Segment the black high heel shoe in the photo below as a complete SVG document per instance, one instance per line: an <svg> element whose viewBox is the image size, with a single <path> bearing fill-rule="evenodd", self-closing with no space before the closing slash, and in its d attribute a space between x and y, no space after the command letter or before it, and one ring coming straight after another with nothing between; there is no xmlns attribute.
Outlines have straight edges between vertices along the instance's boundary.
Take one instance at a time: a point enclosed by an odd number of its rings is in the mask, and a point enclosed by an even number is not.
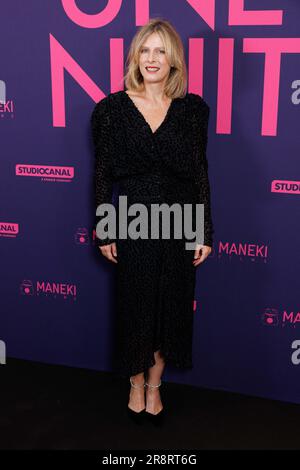
<svg viewBox="0 0 300 470"><path fill-rule="evenodd" d="M139 412L137 412L127 407L127 413L130 419L136 424L142 424L144 420L145 414L145 409Z"/></svg>
<svg viewBox="0 0 300 470"><path fill-rule="evenodd" d="M139 412L137 412L133 410L128 406L127 407L127 413L129 417L134 423L138 424L142 424L144 420L145 414L145 408ZM131 377L130 378L130 382L132 387L138 389L143 388L145 387L145 383L142 385L137 385L133 383Z"/></svg>
<svg viewBox="0 0 300 470"><path fill-rule="evenodd" d="M159 413L156 414L150 413L145 410L145 417L157 427L161 427L163 425L165 416L165 410L166 409L162 408ZM145 382L145 385L151 388L156 388L160 387L162 382L160 381L161 382L157 385L152 385L147 382Z"/></svg>

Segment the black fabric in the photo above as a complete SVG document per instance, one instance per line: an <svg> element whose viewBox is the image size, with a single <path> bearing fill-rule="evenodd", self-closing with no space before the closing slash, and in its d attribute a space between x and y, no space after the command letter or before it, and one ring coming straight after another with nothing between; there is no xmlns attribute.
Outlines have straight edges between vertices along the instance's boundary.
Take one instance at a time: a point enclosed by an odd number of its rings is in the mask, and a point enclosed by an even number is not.
<svg viewBox="0 0 300 470"><path fill-rule="evenodd" d="M92 132L95 149L95 199L96 207L104 203L112 203L114 183L119 184L119 196L127 195L127 205L140 202L150 209L152 204L177 203L183 208L183 203L204 203L204 244L212 247L214 230L211 215L210 190L206 152L209 114L210 108L201 96L189 92L182 98L174 98L161 125L153 132L143 115L124 90L109 95L96 104L91 117ZM196 273L193 263L194 251L185 249L186 238L175 239L171 224L171 239L121 239L118 232L113 236L95 240L99 247L116 241L117 253L117 319L118 331L116 341L119 360L119 370L122 376L131 376L146 370L155 364L154 351L160 350L166 361L183 368L192 368L193 305ZM102 216L96 216L95 225L101 220ZM127 225L136 216L130 216ZM118 203L116 209L118 214L120 209Z"/></svg>

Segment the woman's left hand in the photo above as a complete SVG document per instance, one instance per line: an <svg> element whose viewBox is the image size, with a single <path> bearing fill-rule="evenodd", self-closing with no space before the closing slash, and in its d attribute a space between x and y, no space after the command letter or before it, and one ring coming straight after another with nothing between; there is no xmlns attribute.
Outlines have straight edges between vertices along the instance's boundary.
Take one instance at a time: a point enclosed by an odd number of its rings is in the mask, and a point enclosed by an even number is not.
<svg viewBox="0 0 300 470"><path fill-rule="evenodd" d="M194 256L193 264L195 267L197 266L205 260L208 256L211 253L212 249L211 247L206 245L196 244L196 246Z"/></svg>

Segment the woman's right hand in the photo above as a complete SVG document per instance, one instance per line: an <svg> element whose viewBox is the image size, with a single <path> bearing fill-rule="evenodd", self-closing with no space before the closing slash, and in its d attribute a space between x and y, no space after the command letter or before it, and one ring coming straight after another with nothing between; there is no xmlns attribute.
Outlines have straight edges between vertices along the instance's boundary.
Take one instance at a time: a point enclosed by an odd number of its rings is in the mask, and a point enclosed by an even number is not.
<svg viewBox="0 0 300 470"><path fill-rule="evenodd" d="M114 242L112 243L107 245L99 246L99 248L103 256L104 256L109 260L112 262L116 263L118 262L116 258L117 256L117 252L116 243Z"/></svg>

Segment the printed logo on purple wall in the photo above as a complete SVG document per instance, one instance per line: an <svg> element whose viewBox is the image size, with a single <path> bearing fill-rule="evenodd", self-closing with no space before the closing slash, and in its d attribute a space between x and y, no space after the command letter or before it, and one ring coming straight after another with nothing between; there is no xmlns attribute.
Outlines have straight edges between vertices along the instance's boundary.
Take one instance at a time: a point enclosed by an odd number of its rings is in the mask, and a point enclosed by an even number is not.
<svg viewBox="0 0 300 470"><path fill-rule="evenodd" d="M300 195L300 181L279 180L273 180L271 186L271 192L283 193L290 194L295 194Z"/></svg>
<svg viewBox="0 0 300 470"><path fill-rule="evenodd" d="M283 327L287 326L291 326L295 328L300 322L300 311L289 311L285 309L281 311L275 308L270 308L266 308L261 317L262 323L264 325L272 327L276 326Z"/></svg>
<svg viewBox="0 0 300 470"><path fill-rule="evenodd" d="M33 296L38 295L50 296L54 298L59 298L76 300L77 292L77 287L75 284L56 282L44 281L38 280L34 282L30 280L23 280L20 285L20 294L24 296Z"/></svg>
<svg viewBox="0 0 300 470"><path fill-rule="evenodd" d="M88 230L85 228L78 228L74 236L75 240L75 243L81 245L89 245L90 238L88 234ZM95 229L94 232L96 233Z"/></svg>
<svg viewBox="0 0 300 470"><path fill-rule="evenodd" d="M4 237L15 238L19 232L19 225L18 223L8 222L0 222L0 237Z"/></svg>
<svg viewBox="0 0 300 470"><path fill-rule="evenodd" d="M230 262L234 259L242 262L245 261L258 262L262 261L262 262L266 263L268 258L268 245L264 244L253 243L243 242L227 242L219 241L215 255L220 259L229 259Z"/></svg>
<svg viewBox="0 0 300 470"><path fill-rule="evenodd" d="M41 181L54 182L71 182L74 177L74 167L60 166L40 165L20 164L16 164L15 171L16 169L16 176L33 177L37 177L41 178Z"/></svg>

